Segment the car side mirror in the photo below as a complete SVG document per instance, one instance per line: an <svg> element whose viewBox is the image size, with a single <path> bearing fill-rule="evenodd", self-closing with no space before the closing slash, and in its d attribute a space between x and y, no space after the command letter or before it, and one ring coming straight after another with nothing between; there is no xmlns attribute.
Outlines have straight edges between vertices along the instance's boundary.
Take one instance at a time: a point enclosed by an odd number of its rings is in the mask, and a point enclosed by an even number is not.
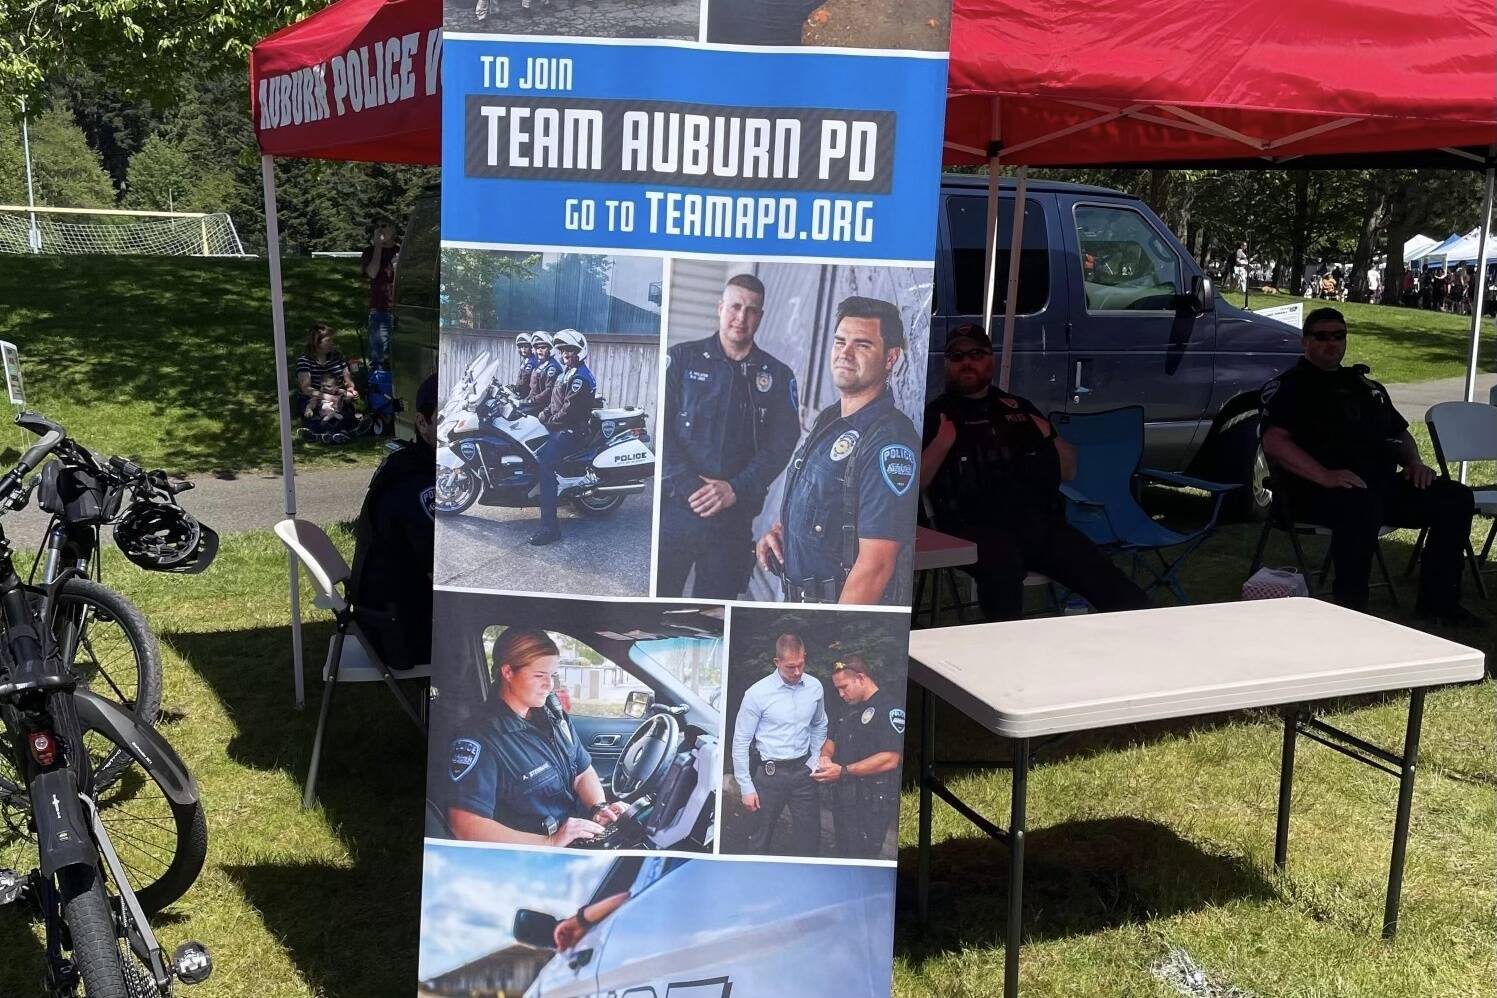
<svg viewBox="0 0 1497 998"><path fill-rule="evenodd" d="M1190 292L1184 296L1184 304L1197 314L1202 314L1214 310L1214 283L1210 277L1195 275L1191 277Z"/></svg>
<svg viewBox="0 0 1497 998"><path fill-rule="evenodd" d="M624 707L624 715L633 718L643 718L654 702L652 693L644 690L631 690L627 695Z"/></svg>
<svg viewBox="0 0 1497 998"><path fill-rule="evenodd" d="M512 934L517 942L537 948L551 950L556 949L554 935L559 920L550 914L528 909L519 909L515 916Z"/></svg>

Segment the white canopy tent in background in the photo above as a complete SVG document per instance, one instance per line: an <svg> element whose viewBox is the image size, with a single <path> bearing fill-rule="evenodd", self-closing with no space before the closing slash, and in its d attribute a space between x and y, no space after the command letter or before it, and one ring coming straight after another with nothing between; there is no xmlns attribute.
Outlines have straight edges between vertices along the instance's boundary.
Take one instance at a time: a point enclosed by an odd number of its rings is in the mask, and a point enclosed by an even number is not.
<svg viewBox="0 0 1497 998"><path fill-rule="evenodd" d="M1403 249L1403 258L1406 265L1410 264L1419 259L1437 245L1440 241L1424 235L1418 234L1405 241Z"/></svg>
<svg viewBox="0 0 1497 998"><path fill-rule="evenodd" d="M1447 265L1473 265L1477 263L1480 257L1480 248L1482 243L1481 232L1480 228L1474 228L1446 251L1445 256Z"/></svg>

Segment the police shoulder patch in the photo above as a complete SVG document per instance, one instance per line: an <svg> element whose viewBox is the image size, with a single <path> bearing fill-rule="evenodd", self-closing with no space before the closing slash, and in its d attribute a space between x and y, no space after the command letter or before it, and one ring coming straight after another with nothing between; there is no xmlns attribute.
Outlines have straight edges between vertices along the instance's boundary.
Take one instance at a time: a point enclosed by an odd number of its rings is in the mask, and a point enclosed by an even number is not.
<svg viewBox="0 0 1497 998"><path fill-rule="evenodd" d="M903 735L906 725L906 715L904 709L900 708L895 708L888 711L888 716L891 727L899 734Z"/></svg>
<svg viewBox="0 0 1497 998"><path fill-rule="evenodd" d="M788 384L791 406L793 409L799 407L798 394L798 389L795 377L791 373Z"/></svg>
<svg viewBox="0 0 1497 998"><path fill-rule="evenodd" d="M1277 394L1280 386L1280 381L1276 378L1266 383L1260 391L1260 397L1262 402L1266 404Z"/></svg>
<svg viewBox="0 0 1497 998"><path fill-rule="evenodd" d="M449 773L453 782L458 782L470 772L476 764L481 754L481 744L473 739L463 738L457 738L451 744L449 763Z"/></svg>
<svg viewBox="0 0 1497 998"><path fill-rule="evenodd" d="M434 516L435 512L434 487L430 487L423 490L420 494L420 501L423 510L430 519L434 520Z"/></svg>
<svg viewBox="0 0 1497 998"><path fill-rule="evenodd" d="M885 483L896 496L904 496L911 488L916 478L916 460L914 452L910 447L903 444L888 444L879 453L879 467Z"/></svg>
<svg viewBox="0 0 1497 998"><path fill-rule="evenodd" d="M584 386L584 382L580 379L573 379L570 390L571 395L580 391Z"/></svg>
<svg viewBox="0 0 1497 998"><path fill-rule="evenodd" d="M860 718L860 724L867 725L873 719L877 712L877 707L870 706L863 711Z"/></svg>
<svg viewBox="0 0 1497 998"><path fill-rule="evenodd" d="M844 460L853 452L859 439L859 432L855 430L846 430L834 440L829 453L830 459L834 462L839 462Z"/></svg>

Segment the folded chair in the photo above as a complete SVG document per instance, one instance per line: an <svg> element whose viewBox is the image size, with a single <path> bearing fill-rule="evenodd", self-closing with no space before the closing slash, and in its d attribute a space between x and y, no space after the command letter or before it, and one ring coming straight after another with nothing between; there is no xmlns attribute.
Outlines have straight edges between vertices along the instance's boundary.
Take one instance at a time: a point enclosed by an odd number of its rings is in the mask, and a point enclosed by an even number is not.
<svg viewBox="0 0 1497 998"><path fill-rule="evenodd" d="M373 644L361 630L359 619L383 613L350 604L338 587L346 585L351 576L351 569L325 532L315 524L299 519L284 519L275 525L275 533L296 556L311 578L315 591L314 606L334 612L335 626L323 672L324 688L302 807L310 807L314 800L321 753L335 688L339 683L384 682L424 738L426 729L423 717L400 690L396 679L430 679L430 664L394 673L378 655Z"/></svg>
<svg viewBox="0 0 1497 998"><path fill-rule="evenodd" d="M1452 477L1451 464L1460 462L1497 460L1497 405L1476 402L1450 401L1431 406L1425 417L1441 475L1448 479ZM1466 547L1467 560L1481 598L1488 597L1483 575L1497 532L1497 483L1473 487L1477 515L1494 519L1480 553L1476 552L1468 539ZM1411 573L1423 549L1427 530L1421 530L1407 571ZM1497 399L1497 386L1492 391Z"/></svg>
<svg viewBox="0 0 1497 998"><path fill-rule="evenodd" d="M1301 539L1308 536L1330 538L1332 531L1326 526L1295 520L1286 489L1274 487L1274 479L1271 474L1265 481L1265 487L1272 492L1273 498L1268 517L1264 522L1249 571L1250 576L1262 567L1269 537L1275 529L1286 533L1293 549L1297 568L1305 579L1311 595L1318 596L1331 574L1331 553L1328 547L1318 572L1313 572L1309 569ZM1379 529L1374 556L1384 582L1370 584L1369 589L1386 588L1394 605L1398 605L1397 592L1387 566L1380 540L1397 529L1390 526L1384 526Z"/></svg>
<svg viewBox="0 0 1497 998"><path fill-rule="evenodd" d="M1053 413L1048 417L1060 435L1078 451L1077 477L1062 486L1068 521L1100 547L1129 555L1135 579L1142 569L1152 576L1144 589L1167 588L1182 605L1189 602L1178 575L1185 562L1215 531L1226 496L1243 486L1210 482L1175 473L1141 467L1144 441L1144 409L1139 405L1093 413ZM1135 498L1136 483L1148 483L1205 491L1213 497L1210 517L1203 527L1184 534L1152 519Z"/></svg>

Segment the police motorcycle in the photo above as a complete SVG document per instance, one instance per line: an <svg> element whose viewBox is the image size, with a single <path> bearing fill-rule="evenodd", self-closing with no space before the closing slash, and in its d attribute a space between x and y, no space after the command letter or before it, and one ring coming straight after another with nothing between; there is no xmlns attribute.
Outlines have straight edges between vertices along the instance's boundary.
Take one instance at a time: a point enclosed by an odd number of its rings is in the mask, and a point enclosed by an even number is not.
<svg viewBox="0 0 1497 998"><path fill-rule="evenodd" d="M549 430L494 373L497 362L474 371L474 380L467 390L472 404L462 403L456 392L439 421L435 507L440 513L463 513L475 504L519 508L538 506L538 449L549 439ZM563 461L558 471L558 500L569 501L581 515L600 516L614 513L628 495L643 492L656 467L643 409L638 407L597 408L590 414L585 442Z"/></svg>

